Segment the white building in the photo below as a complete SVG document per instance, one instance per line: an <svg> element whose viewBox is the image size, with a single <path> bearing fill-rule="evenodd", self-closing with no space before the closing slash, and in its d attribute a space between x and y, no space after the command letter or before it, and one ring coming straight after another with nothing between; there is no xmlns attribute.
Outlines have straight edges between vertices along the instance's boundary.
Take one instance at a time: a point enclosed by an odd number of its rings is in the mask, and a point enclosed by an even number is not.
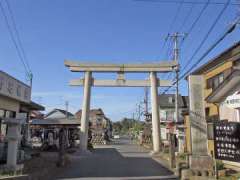
<svg viewBox="0 0 240 180"><path fill-rule="evenodd" d="M73 118L74 116L73 114L65 110L59 109L53 109L53 110L46 114L44 118L45 119L56 119L69 118Z"/></svg>
<svg viewBox="0 0 240 180"><path fill-rule="evenodd" d="M31 101L31 90L30 86L18 80L4 72L0 70L0 160L4 160L7 153L7 166L12 166L10 167L16 168L18 146L22 140L26 140L28 135L28 128L23 128L24 132L25 133L21 134L22 130L20 129L23 127L28 127L29 117L31 110L43 110L45 108ZM7 152L4 151L7 149Z"/></svg>
<svg viewBox="0 0 240 180"><path fill-rule="evenodd" d="M162 94L158 96L159 105L160 111L159 109L160 115L160 121L163 122L176 122L175 104L175 94ZM182 122L183 122L183 116L181 115L184 110L187 110L188 106L188 96L183 96L179 95L178 97L179 111L179 121Z"/></svg>

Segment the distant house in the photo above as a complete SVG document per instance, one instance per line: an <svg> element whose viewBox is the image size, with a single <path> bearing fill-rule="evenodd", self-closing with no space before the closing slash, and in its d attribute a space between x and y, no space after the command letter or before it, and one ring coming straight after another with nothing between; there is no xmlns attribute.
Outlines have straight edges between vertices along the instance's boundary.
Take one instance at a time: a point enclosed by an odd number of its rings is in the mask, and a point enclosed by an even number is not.
<svg viewBox="0 0 240 180"><path fill-rule="evenodd" d="M92 141L91 139L92 144L103 144L105 140L107 142L112 135L112 124L109 118L106 117L102 109L100 108L97 109L91 109L89 114L89 118L90 124L91 122L90 128L92 131ZM82 111L83 110L79 110L79 111L75 113L75 118L80 119L81 119ZM107 134L108 137L104 136Z"/></svg>
<svg viewBox="0 0 240 180"><path fill-rule="evenodd" d="M96 109L91 109L89 114L89 118L91 123L91 127L95 129L108 128L109 124L110 124L110 120L106 117L102 109L100 108ZM80 110L74 114L77 119L81 119L82 110Z"/></svg>
<svg viewBox="0 0 240 180"><path fill-rule="evenodd" d="M159 105L160 111L160 118L161 122L174 122L176 121L175 104L175 94L162 94L158 96ZM186 110L188 109L189 101L188 96L183 96L179 95L178 97L179 113L179 121L183 121L182 111Z"/></svg>
<svg viewBox="0 0 240 180"><path fill-rule="evenodd" d="M31 111L30 115L30 119L44 119L44 114L42 112L38 111L34 110L36 111Z"/></svg>
<svg viewBox="0 0 240 180"><path fill-rule="evenodd" d="M55 109L51 111L45 115L44 119L55 119L60 118L58 119L65 118L71 118L75 116L71 113L61 109Z"/></svg>

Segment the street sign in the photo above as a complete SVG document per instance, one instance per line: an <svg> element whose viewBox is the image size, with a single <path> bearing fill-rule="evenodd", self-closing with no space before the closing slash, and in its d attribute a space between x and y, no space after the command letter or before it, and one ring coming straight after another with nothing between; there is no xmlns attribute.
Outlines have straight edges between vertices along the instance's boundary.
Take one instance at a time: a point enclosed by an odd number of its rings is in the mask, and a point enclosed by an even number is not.
<svg viewBox="0 0 240 180"><path fill-rule="evenodd" d="M229 161L240 162L240 135L239 137L240 131L240 123L236 122L230 122L222 121L224 122L219 121L221 122L214 123L214 135L215 157L216 159L225 160Z"/></svg>

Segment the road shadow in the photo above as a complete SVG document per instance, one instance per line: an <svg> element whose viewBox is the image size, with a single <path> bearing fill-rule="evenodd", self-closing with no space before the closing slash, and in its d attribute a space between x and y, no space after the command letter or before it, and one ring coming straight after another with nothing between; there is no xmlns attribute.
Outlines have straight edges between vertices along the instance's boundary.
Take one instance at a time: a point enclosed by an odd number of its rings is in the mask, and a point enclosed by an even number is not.
<svg viewBox="0 0 240 180"><path fill-rule="evenodd" d="M57 177L57 179L63 179L88 178L94 177L98 178L121 177L136 177L159 176L166 176L173 175L173 173L161 165L150 157L125 157L120 154L115 148L100 148L93 151L92 155L86 156L74 161L69 165L64 172Z"/></svg>

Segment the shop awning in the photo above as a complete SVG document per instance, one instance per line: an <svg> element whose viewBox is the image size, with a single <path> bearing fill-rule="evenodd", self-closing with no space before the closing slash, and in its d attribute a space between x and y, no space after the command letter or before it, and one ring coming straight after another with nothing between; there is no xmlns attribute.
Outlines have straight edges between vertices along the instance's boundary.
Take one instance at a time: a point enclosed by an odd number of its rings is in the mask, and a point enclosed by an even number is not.
<svg viewBox="0 0 240 180"><path fill-rule="evenodd" d="M211 93L206 99L207 102L210 103L220 103L224 101L228 96L234 94L235 92L240 90L240 70L234 70L220 85L220 86Z"/></svg>
<svg viewBox="0 0 240 180"><path fill-rule="evenodd" d="M45 109L45 107L32 101L29 103L21 102L20 105L20 111L23 112L27 112L35 110L38 111L44 111Z"/></svg>
<svg viewBox="0 0 240 180"><path fill-rule="evenodd" d="M70 119L64 118L66 119L33 119L31 123L29 124L34 125L76 125L80 126L80 119Z"/></svg>

